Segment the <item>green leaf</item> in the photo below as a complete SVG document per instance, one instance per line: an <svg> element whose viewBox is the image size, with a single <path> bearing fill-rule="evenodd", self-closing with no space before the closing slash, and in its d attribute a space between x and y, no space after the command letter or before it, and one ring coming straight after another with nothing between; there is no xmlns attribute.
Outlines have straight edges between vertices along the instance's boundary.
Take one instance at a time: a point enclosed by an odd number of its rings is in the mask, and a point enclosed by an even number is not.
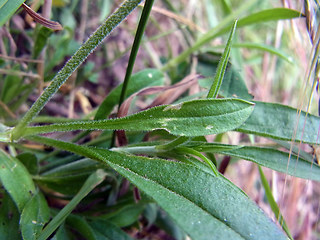
<svg viewBox="0 0 320 240"><path fill-rule="evenodd" d="M100 169L95 172L89 176L87 180L84 184L82 188L80 190L68 204L55 216L43 230L38 238L38 240L45 240L59 227L72 211L81 200L87 195L99 184L103 181L106 175L104 171Z"/></svg>
<svg viewBox="0 0 320 240"><path fill-rule="evenodd" d="M18 231L19 227L19 223L20 215L18 210L15 204L7 193L4 193L1 198L0 219L0 232L1 240L21 240L22 238L20 232Z"/></svg>
<svg viewBox="0 0 320 240"><path fill-rule="evenodd" d="M3 5L9 0L0 0L0 10L3 6Z"/></svg>
<svg viewBox="0 0 320 240"><path fill-rule="evenodd" d="M2 184L13 200L17 206L20 212L21 212L26 204L32 197L35 193L35 187L31 177L29 173L22 163L21 165L19 160L11 156L7 155L4 151L0 149L0 180Z"/></svg>
<svg viewBox="0 0 320 240"><path fill-rule="evenodd" d="M284 52L282 50L269 45L258 43L246 42L242 42L244 43L234 43L232 44L232 48L241 48L256 49L261 51L268 52L281 58L289 63L293 63L293 58ZM217 46L206 48L205 47L205 52L209 51L213 51L217 49L218 48L222 48L225 46L223 45L217 45Z"/></svg>
<svg viewBox="0 0 320 240"><path fill-rule="evenodd" d="M298 110L284 105L273 103L255 102L255 106L254 110L250 116L245 123L238 128L237 131L254 134L281 140L292 141L301 141L305 143L313 144L317 144L319 139L318 140L317 132L320 125L320 118L316 116L310 114L306 115L306 112L301 111L300 118L298 115Z"/></svg>
<svg viewBox="0 0 320 240"><path fill-rule="evenodd" d="M290 233L289 229L284 219L276 202L273 196L268 182L265 176L261 167L259 165L259 171L261 179L262 184L265 190L265 193L268 200L270 206L275 215L276 219L278 219L279 222L283 229L287 234L290 239L293 240L293 238Z"/></svg>
<svg viewBox="0 0 320 240"><path fill-rule="evenodd" d="M34 240L38 239L38 237L44 226L49 220L50 216L50 211L45 198L44 197L40 192L37 192L26 205L23 210L21 215L20 222L21 234L22 232L23 239L28 240Z"/></svg>
<svg viewBox="0 0 320 240"><path fill-rule="evenodd" d="M195 149L196 151L210 153L218 153L224 151L232 150L237 149L242 147L243 146L225 144L213 143L203 142L191 141L186 144L187 147Z"/></svg>
<svg viewBox="0 0 320 240"><path fill-rule="evenodd" d="M60 193L68 195L76 194L80 189L86 180L89 175L96 170L103 167L103 165L97 162L90 159L79 159L81 160L74 161L70 163L65 163L50 170L45 172L39 176L34 176L34 178L39 185L43 187L48 188Z"/></svg>
<svg viewBox="0 0 320 240"><path fill-rule="evenodd" d="M97 220L99 221L94 221L89 223L93 230L94 230L94 234L98 237L95 239L104 240L133 240L132 238L118 227L111 222L109 221L101 220Z"/></svg>
<svg viewBox="0 0 320 240"><path fill-rule="evenodd" d="M279 240L288 238L283 233L242 191L221 175L216 178L210 171L203 170L193 165L171 161L126 155L102 149L85 147L66 142L59 141L40 137L32 137L31 139L56 147L89 157L106 163L128 179L140 189L153 198L191 237L198 240L217 239L275 239Z"/></svg>
<svg viewBox="0 0 320 240"><path fill-rule="evenodd" d="M224 76L227 66L229 58L230 52L233 36L234 35L237 23L237 21L235 21L230 33L226 46L218 65L217 69L212 86L211 87L207 96L207 98L216 98L220 89Z"/></svg>
<svg viewBox="0 0 320 240"><path fill-rule="evenodd" d="M227 69L223 79L219 94L224 97L238 97L242 99L248 100L250 101L253 97L248 91L246 84L241 75L239 71L235 69L231 64ZM213 76L216 70L217 65L217 61L213 59L210 53L205 53L207 54L202 54L199 60L197 71L203 75L210 78L203 79L199 79L199 86L209 89L211 84L212 80L211 76Z"/></svg>
<svg viewBox="0 0 320 240"><path fill-rule="evenodd" d="M8 21L8 20L15 12L25 1L26 0L1 0L0 3L0 27L2 27L2 25Z"/></svg>
<svg viewBox="0 0 320 240"><path fill-rule="evenodd" d="M220 153L240 158L254 162L258 164L272 169L281 172L294 176L306 179L320 181L320 166L303 159L300 156L299 160L296 155L292 154L289 163L289 154L281 151L269 148L262 148L256 147L246 146L233 150L223 151Z"/></svg>
<svg viewBox="0 0 320 240"><path fill-rule="evenodd" d="M106 129L116 130L120 129L132 131L150 131L158 129L164 129L174 135L187 136L199 136L219 133L234 129L242 124L250 115L253 109L253 104L244 100L236 99L204 99L185 102L175 105L164 105L152 108L127 117L109 120L91 121L86 121L62 124L56 124L27 128L23 135L32 135L42 133L58 131L86 130L101 129Z"/></svg>
<svg viewBox="0 0 320 240"><path fill-rule="evenodd" d="M64 178L70 176L82 175L91 173L96 170L102 167L102 164L99 163L90 159L85 158L69 163L65 163L62 165L45 172L40 176L45 177L50 177L57 180L60 178Z"/></svg>
<svg viewBox="0 0 320 240"><path fill-rule="evenodd" d="M238 27L241 27L253 24L262 23L264 23L270 21L274 21L297 18L304 16L302 13L293 9L285 8L273 8L271 9L263 10L259 12L255 13L243 18L238 21Z"/></svg>
<svg viewBox="0 0 320 240"><path fill-rule="evenodd" d="M142 0L126 0L106 21L106 22L97 29L90 37L76 52L60 71L57 74L46 89L20 121L14 129L12 134L14 139L18 139L26 126L31 122L33 118L37 116L42 109L46 104L58 90L61 86L90 54L105 38L109 34L132 12L139 4Z"/></svg>
<svg viewBox="0 0 320 240"><path fill-rule="evenodd" d="M293 58L281 50L269 45L258 43L245 42L243 43L237 43L233 44L233 47L236 48L240 48L257 49L263 51L268 52L277 56L281 58L289 63L293 63Z"/></svg>
<svg viewBox="0 0 320 240"><path fill-rule="evenodd" d="M163 85L164 81L164 76L162 72L156 69L145 69L131 76L130 82L127 89L126 94L126 98L138 91L144 88L152 86L158 86ZM95 120L99 120L104 119L110 114L114 107L118 103L120 96L121 90L123 86L122 82L114 89L110 93L104 100L99 107L97 112L95 116Z"/></svg>

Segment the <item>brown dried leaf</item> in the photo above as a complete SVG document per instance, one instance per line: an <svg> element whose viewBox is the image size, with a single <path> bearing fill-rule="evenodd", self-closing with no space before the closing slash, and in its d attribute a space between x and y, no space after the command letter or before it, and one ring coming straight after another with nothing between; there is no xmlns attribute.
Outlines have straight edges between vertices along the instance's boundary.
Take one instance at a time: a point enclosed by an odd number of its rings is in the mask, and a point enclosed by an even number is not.
<svg viewBox="0 0 320 240"><path fill-rule="evenodd" d="M58 31L62 30L63 28L60 24L60 23L53 21L49 20L45 18L39 14L37 13L32 9L24 3L23 2L22 6L27 13L37 22L45 27L49 28L53 30Z"/></svg>

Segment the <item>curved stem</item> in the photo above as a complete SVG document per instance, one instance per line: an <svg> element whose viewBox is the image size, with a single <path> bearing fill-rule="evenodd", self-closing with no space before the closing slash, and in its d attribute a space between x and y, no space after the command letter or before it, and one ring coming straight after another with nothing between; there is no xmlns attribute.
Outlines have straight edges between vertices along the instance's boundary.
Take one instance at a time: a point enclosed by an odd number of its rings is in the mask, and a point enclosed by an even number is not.
<svg viewBox="0 0 320 240"><path fill-rule="evenodd" d="M168 143L162 145L156 146L157 151L158 150L165 151L171 150L176 147L184 143L189 140L189 138L185 136L181 136L177 138L176 138Z"/></svg>
<svg viewBox="0 0 320 240"><path fill-rule="evenodd" d="M185 153L193 155L200 158L209 165L209 166L215 175L215 176L219 176L219 173L216 167L209 159L199 152L193 149L185 147L179 147L179 149Z"/></svg>

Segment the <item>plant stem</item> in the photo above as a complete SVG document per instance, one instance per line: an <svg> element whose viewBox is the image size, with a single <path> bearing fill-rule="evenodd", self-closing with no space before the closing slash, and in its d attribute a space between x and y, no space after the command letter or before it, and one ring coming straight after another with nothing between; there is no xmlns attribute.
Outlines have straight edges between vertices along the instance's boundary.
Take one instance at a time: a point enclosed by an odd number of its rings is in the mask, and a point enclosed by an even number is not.
<svg viewBox="0 0 320 240"><path fill-rule="evenodd" d="M162 145L156 146L157 151L158 150L165 151L171 150L176 147L184 143L190 139L191 138L189 138L185 136L181 136L177 138L172 141Z"/></svg>
<svg viewBox="0 0 320 240"><path fill-rule="evenodd" d="M122 89L120 96L118 107L118 112L125 98L128 86L132 73L137 54L140 46L143 35L144 32L146 27L149 16L154 2L154 0L146 0L145 3L142 13L135 36L127 67ZM113 147L115 138L115 132L114 132L112 137L111 146L112 147Z"/></svg>
<svg viewBox="0 0 320 240"><path fill-rule="evenodd" d="M141 42L142 37L146 27L148 18L150 14L154 0L146 0L145 5L143 9L141 17L135 37L130 55L129 60L123 85L120 97L119 104L119 108L121 107L120 106L123 102L125 98L126 92L130 78L132 74L133 68L135 61Z"/></svg>
<svg viewBox="0 0 320 240"><path fill-rule="evenodd" d="M209 159L205 156L199 152L193 149L185 147L179 147L178 150L180 150L185 153L188 154L190 154L200 158L206 163L207 163L215 175L215 176L219 176L219 174L218 170L217 170L215 165L212 163L210 159Z"/></svg>
<svg viewBox="0 0 320 240"><path fill-rule="evenodd" d="M57 74L52 81L49 87L47 87L40 97L36 101L14 129L13 129L12 133L11 140L16 140L20 138L25 128L32 120L42 109L46 104L58 90L61 86L89 55L111 32L115 27L119 24L129 15L131 11L135 9L142 0L126 0L106 21L106 22L97 29L89 38L76 52L72 57L66 64Z"/></svg>

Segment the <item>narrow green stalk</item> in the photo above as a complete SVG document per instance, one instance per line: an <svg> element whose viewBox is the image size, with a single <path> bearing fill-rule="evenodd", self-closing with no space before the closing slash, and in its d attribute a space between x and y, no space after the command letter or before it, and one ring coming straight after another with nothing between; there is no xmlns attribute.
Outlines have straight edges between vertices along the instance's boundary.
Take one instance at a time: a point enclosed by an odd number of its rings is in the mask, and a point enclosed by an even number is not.
<svg viewBox="0 0 320 240"><path fill-rule="evenodd" d="M181 136L173 140L172 141L162 145L156 146L157 151L158 150L165 151L171 150L176 147L184 143L190 139L190 138L185 136Z"/></svg>
<svg viewBox="0 0 320 240"><path fill-rule="evenodd" d="M290 239L294 239L293 238L290 233L290 231L284 219L276 202L273 196L268 182L263 172L261 167L259 165L259 171L261 179L262 184L265 190L265 193L270 206L275 215L275 216L279 221L280 224L283 229L287 234Z"/></svg>
<svg viewBox="0 0 320 240"><path fill-rule="evenodd" d="M57 229L68 216L72 211L84 197L90 193L93 189L103 181L106 175L106 174L103 170L99 169L88 177L88 178L80 190L68 204L55 216L43 230L38 238L38 240L44 240L48 239L53 232Z"/></svg>
<svg viewBox="0 0 320 240"><path fill-rule="evenodd" d="M216 73L214 79L213 83L208 93L207 98L216 98L220 89L223 79L228 62L230 53L233 36L234 35L237 23L237 20L235 20L231 31L223 54L219 62Z"/></svg>
<svg viewBox="0 0 320 240"><path fill-rule="evenodd" d="M20 138L25 128L38 114L46 104L58 90L60 87L71 75L98 45L110 34L112 30L128 16L132 10L134 10L142 0L126 0L106 21L106 22L97 29L90 37L77 51L61 70L57 74L52 81L49 87L47 87L40 97L36 101L14 129L13 129L12 133L11 140L16 140Z"/></svg>
<svg viewBox="0 0 320 240"><path fill-rule="evenodd" d="M200 158L201 159L206 163L207 163L215 175L215 176L219 176L219 174L218 170L217 170L215 165L205 156L199 152L193 149L185 147L180 147L177 149L182 151L181 152L193 155Z"/></svg>
<svg viewBox="0 0 320 240"><path fill-rule="evenodd" d="M145 3L139 23L137 31L135 35L135 37L130 55L126 72L125 78L124 80L122 89L119 102L119 109L125 98L126 94L126 92L132 72L136 58L141 42L147 23L148 18L150 14L154 1L155 0L146 0Z"/></svg>
<svg viewBox="0 0 320 240"><path fill-rule="evenodd" d="M110 151L134 154L137 155L137 154L150 155L156 155L158 152L155 146L134 146L130 147L126 147L114 148L110 149Z"/></svg>
<svg viewBox="0 0 320 240"><path fill-rule="evenodd" d="M155 0L146 0L138 26L137 32L136 32L133 44L128 63L121 93L118 106L118 110L120 109L121 105L125 99L126 93L130 79L133 69L136 58L141 42L147 23L150 14L154 1ZM114 131L112 138L110 147L113 147L115 139L115 133Z"/></svg>

